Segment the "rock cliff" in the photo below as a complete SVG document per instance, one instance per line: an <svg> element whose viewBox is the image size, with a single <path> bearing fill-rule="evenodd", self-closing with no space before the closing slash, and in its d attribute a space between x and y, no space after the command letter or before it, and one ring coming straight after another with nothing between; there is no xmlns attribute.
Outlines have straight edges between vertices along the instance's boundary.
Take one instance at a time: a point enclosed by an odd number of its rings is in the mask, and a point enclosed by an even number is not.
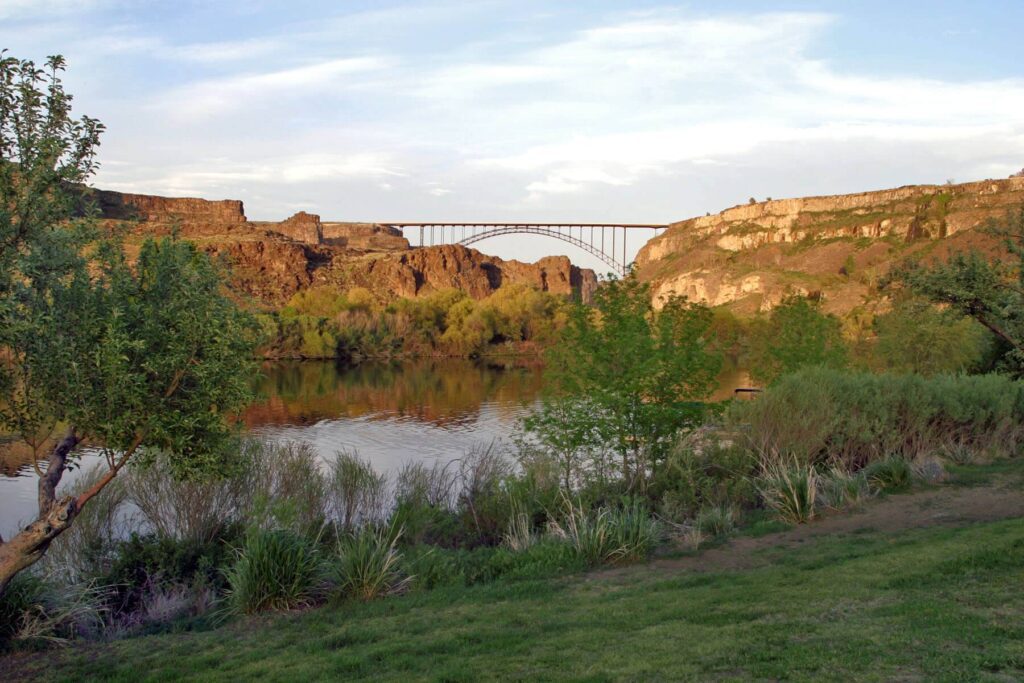
<svg viewBox="0 0 1024 683"><path fill-rule="evenodd" d="M977 228L1024 205L1024 177L939 186L923 185L845 195L773 200L734 207L715 214L672 223L665 232L648 242L636 256L639 278L651 283L656 303L672 293L716 305L727 305L744 314L769 309L789 293L821 292L828 310L844 314L872 297L875 283L891 266L909 256L940 257L967 246L994 251L997 241Z"/></svg>
<svg viewBox="0 0 1024 683"><path fill-rule="evenodd" d="M167 234L174 230L199 244L207 252L221 256L231 264L233 288L265 305L278 306L301 289L316 285L334 286L342 289L358 285L369 289L383 300L420 295L447 288L460 288L475 298L484 298L505 284L526 283L548 292L567 295L577 292L587 301L598 284L593 271L573 266L566 256L550 256L532 264L503 260L457 244L413 249L398 229L374 223L322 222L320 216L301 211L281 222L247 221L242 202L233 200L213 201L191 198L173 198L97 191L95 197L103 218L109 223L126 226L136 237Z"/></svg>

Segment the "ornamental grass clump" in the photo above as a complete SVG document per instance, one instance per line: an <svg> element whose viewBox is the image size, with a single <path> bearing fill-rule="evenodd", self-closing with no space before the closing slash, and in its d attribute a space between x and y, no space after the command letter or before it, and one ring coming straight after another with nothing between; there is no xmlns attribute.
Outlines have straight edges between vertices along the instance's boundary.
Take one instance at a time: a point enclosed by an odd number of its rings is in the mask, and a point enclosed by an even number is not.
<svg viewBox="0 0 1024 683"><path fill-rule="evenodd" d="M780 459L770 459L762 464L762 474L758 482L758 489L767 506L773 510L782 521L793 524L799 524L811 521L815 515L815 504L819 478L813 466L801 464L795 459L787 463Z"/></svg>
<svg viewBox="0 0 1024 683"><path fill-rule="evenodd" d="M736 528L737 516L735 509L727 505L720 505L716 506L707 506L701 509L696 518L695 525L701 537L721 538L730 535Z"/></svg>
<svg viewBox="0 0 1024 683"><path fill-rule="evenodd" d="M309 606L318 601L324 589L324 570L317 548L303 537L290 531L279 529L256 529L249 532L233 566L227 573L228 592L228 607L232 612L249 614L271 610L286 610Z"/></svg>
<svg viewBox="0 0 1024 683"><path fill-rule="evenodd" d="M563 517L563 523L553 530L553 535L564 537L579 558L588 566L643 559L649 555L662 536L661 525L648 514L641 504L634 502L623 508L616 509L604 507L587 511L582 505L566 499Z"/></svg>
<svg viewBox="0 0 1024 683"><path fill-rule="evenodd" d="M836 465L829 469L819 480L819 487L820 491L819 502L823 507L833 510L838 510L848 507L857 505L870 495L870 487L867 479L862 472L852 473L841 466Z"/></svg>
<svg viewBox="0 0 1024 683"><path fill-rule="evenodd" d="M899 491L904 490L910 486L914 477L913 467L908 460L898 455L892 455L886 458L871 463L863 469L863 473L871 487L880 491Z"/></svg>
<svg viewBox="0 0 1024 683"><path fill-rule="evenodd" d="M350 597L367 601L375 598L405 592L413 577L405 576L401 568L402 555L396 546L403 530L384 527L365 527L352 534L344 535L339 539L333 561L337 563L334 568L337 594L341 597Z"/></svg>

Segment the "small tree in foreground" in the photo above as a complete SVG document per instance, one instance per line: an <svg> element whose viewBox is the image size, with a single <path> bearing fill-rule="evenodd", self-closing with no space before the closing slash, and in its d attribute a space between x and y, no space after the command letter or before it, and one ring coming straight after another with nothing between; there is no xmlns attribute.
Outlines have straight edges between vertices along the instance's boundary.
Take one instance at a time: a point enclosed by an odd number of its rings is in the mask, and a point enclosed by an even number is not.
<svg viewBox="0 0 1024 683"><path fill-rule="evenodd" d="M45 466L38 465L38 517L9 539L0 539L0 593L15 575L41 558L51 543L130 460L161 450L180 476L198 476L227 468L234 434L226 419L247 397L253 340L251 320L224 295L220 274L210 259L191 244L172 238L144 243L135 261L130 263L119 240L99 236L91 220L69 220L82 202L82 185L95 171L94 153L103 127L91 118L73 119L59 76L65 65L60 57L50 58L44 71L29 62L0 55L0 428L27 441L39 454L48 449ZM57 497L57 488L69 464L85 445L101 449L108 468L95 484L77 496Z"/></svg>
<svg viewBox="0 0 1024 683"><path fill-rule="evenodd" d="M631 488L644 488L649 470L656 467L675 432L696 422L704 414L702 400L710 394L721 365L721 357L709 351L707 337L712 318L709 308L672 297L659 311L653 307L649 287L631 274L626 279L606 282L595 293L593 306L574 305L560 340L549 352L547 373L559 400L545 402L541 414L526 422L541 437L561 449L583 447L588 439L600 439L599 446L615 453L620 459L622 480Z"/></svg>

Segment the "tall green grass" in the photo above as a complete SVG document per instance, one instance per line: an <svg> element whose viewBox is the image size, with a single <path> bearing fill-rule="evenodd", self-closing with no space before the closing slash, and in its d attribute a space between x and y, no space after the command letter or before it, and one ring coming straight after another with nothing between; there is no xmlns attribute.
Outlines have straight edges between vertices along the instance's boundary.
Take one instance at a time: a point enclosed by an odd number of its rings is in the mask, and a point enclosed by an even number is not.
<svg viewBox="0 0 1024 683"><path fill-rule="evenodd" d="M236 562L227 573L229 607L234 612L248 614L271 610L285 610L312 605L322 596L325 585L324 567L316 547L305 538L288 530L278 529L253 529L247 536L243 546L239 549Z"/></svg>
<svg viewBox="0 0 1024 683"><path fill-rule="evenodd" d="M752 448L760 454L785 453L807 464L837 463L850 470L857 470L874 461L897 455L907 461L945 450L952 444L981 458L1018 455L1024 442L1024 384L999 375L922 377L918 375L876 374L814 368L783 377L756 400L732 405L729 416L734 430L746 435Z"/></svg>
<svg viewBox="0 0 1024 683"><path fill-rule="evenodd" d="M336 591L339 596L367 600L403 592L412 578L403 575L401 554L398 548L398 542L403 530L384 527L365 527L355 532L341 537L337 543L336 552L332 559L336 582Z"/></svg>

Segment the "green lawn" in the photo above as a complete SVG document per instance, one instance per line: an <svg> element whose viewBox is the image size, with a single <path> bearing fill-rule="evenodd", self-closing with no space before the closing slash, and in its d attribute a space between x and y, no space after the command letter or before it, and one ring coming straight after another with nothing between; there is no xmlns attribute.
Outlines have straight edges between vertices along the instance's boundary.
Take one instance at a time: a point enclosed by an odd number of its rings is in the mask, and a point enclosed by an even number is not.
<svg viewBox="0 0 1024 683"><path fill-rule="evenodd" d="M754 570L712 574L678 573L653 563L619 572L441 590L366 604L349 604L298 614L232 623L214 631L138 638L101 646L74 647L59 654L52 670L21 671L48 680L81 680L87 677L130 681L193 678L204 680L478 680L482 679L591 681L706 679L889 680L1017 680L1024 676L1024 519L960 528L934 528L887 535L869 532L812 542L793 550L769 549L770 564Z"/></svg>

